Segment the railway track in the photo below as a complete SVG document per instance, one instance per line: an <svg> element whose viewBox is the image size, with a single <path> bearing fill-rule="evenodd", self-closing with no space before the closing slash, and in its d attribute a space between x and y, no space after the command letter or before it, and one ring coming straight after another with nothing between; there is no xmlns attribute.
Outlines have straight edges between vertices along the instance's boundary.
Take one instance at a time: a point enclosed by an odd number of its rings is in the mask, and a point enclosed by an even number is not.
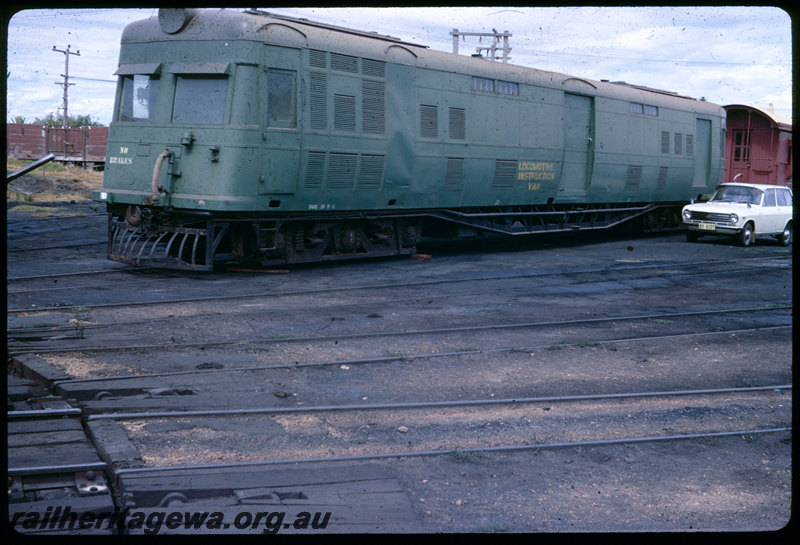
<svg viewBox="0 0 800 545"><path fill-rule="evenodd" d="M515 329L549 325L570 326L569 310L564 308L564 298L573 295L593 294L603 290L621 293L678 287L690 278L718 273L721 266L730 277L741 272L730 268L727 263L716 263L711 271L675 271L677 265L671 264L652 275L641 271L596 271L508 274L475 277L471 272L457 278L442 278L396 283L291 289L208 296L191 294L180 298L164 298L163 293L175 290L177 285L138 290L135 279L129 285L136 293L149 292L162 300L98 303L88 306L77 306L68 301L61 301L51 306L43 306L40 291L31 292L38 297L25 303L9 302L11 316L24 316L24 320L8 322L12 350L18 353L29 351L89 351L124 347L141 349L148 348L274 342L276 338L326 341L320 330L332 331L338 338L409 335L415 333L463 333L485 329ZM464 307L475 309L478 325L465 316L447 315L452 327L422 328L426 315L435 315L442 307L468 300ZM182 340L186 331L212 327L221 321L235 319L247 325L246 331L234 330L221 339L203 335L202 340ZM601 318L578 317L575 323L630 320L632 316L664 321L680 315L704 314L700 310L683 313L668 312L639 315L626 311ZM545 298L561 300L549 311L563 313L565 319L545 321L530 320L532 312L524 312L525 298L535 305ZM494 305L511 307L504 315L518 317L518 323L506 321L488 326L480 326L480 313ZM378 308L397 310L391 314L404 317L394 332L374 326L383 315L369 311ZM755 301L750 312L774 312L791 308L779 300ZM344 319L333 315L328 322L322 315L335 312L372 317L372 323L361 321L354 326L343 326ZM226 279L195 286L194 292L220 291L227 288L231 281ZM158 337L142 329L154 327L169 333L169 338L149 344L141 343L140 339ZM780 274L786 263L780 259L765 265L764 272ZM279 324L265 316L265 309L271 314L292 310L292 320L281 317ZM134 308L138 305L148 305L149 316L145 321ZM274 331L272 337L254 336L249 333L258 329ZM50 346L41 343L50 340L66 341L68 346ZM100 299L98 292L84 286L84 293ZM361 294L355 303L350 296L355 290ZM10 297L31 295L10 291ZM739 312L721 308L712 313ZM757 269L751 266L743 272L750 275ZM46 321L38 320L36 315L47 315Z"/></svg>
<svg viewBox="0 0 800 545"><path fill-rule="evenodd" d="M51 306L41 306L35 310L41 312L62 308L97 308L119 306L165 304L187 302L220 301L244 298L268 298L298 295L322 295L358 289L368 292L372 290L406 288L413 289L451 284L554 278L562 281L577 277L600 274L642 272L638 279L658 278L665 275L686 278L718 274L722 271L729 273L748 273L791 267L791 255L710 261L694 264L692 270L675 270L681 266L681 262L640 263L640 264L620 262L614 265L613 269L607 266L596 268L566 269L511 270L501 273L476 275L467 271L455 278L450 275L440 278L413 278L399 285L395 283L350 285L345 287L319 287L300 290L282 289L274 290L274 283L254 282L257 286L268 284L271 288L266 291L255 291L251 289L246 292L209 296L198 295L191 298L158 299L96 304L82 304ZM109 282L124 281L133 285L138 284L145 288L153 288L154 278L131 278L125 274L147 269L125 268L106 271L45 275L30 277L9 278L10 284L8 292L12 298L18 298L22 302L10 301L9 313L30 312L34 309L23 300L23 296L33 296L40 299L45 298L48 292L71 290L86 290L107 288ZM112 274L121 278L111 278L102 283L54 286L49 283L45 286L25 289L16 286L25 283L38 283L68 276L95 276L101 273ZM229 284L228 278L208 275L204 285ZM171 278L180 280L186 276L159 272L155 279ZM741 265L743 261L749 263L747 267L730 268L732 264Z"/></svg>
<svg viewBox="0 0 800 545"><path fill-rule="evenodd" d="M197 341L176 340L180 335L175 328L168 329L160 342L140 343L141 333L134 330L127 335L119 335L117 326L73 326L70 334L43 335L29 331L9 331L9 350L12 355L28 353L91 353L128 350L155 350L217 347L246 345L252 348L270 345L284 346L298 343L325 345L357 341L373 340L385 347L388 339L407 347L430 344L432 336L438 338L437 343L452 347L462 344L451 352L463 353L476 351L485 353L512 350L554 349L570 345L630 342L659 338L679 338L780 328L788 329L792 327L791 306L767 306L760 308L756 307L682 313L666 313L544 322L504 323L407 330L348 331L267 337L244 337L240 335L222 339L207 336ZM600 325L606 325L619 331L621 323L639 322L634 328L638 334L625 336L594 335L573 331L578 327L590 330ZM491 346L491 337L502 332L511 345ZM709 326L702 323L705 319L729 316L724 327L718 319ZM537 342L531 342L531 330L545 330ZM547 329L573 328L569 335L560 331L547 333ZM139 322L135 325L152 327L154 322ZM463 345L463 335L469 335L470 345ZM681 327L675 323L681 318L689 324ZM198 326L190 322L185 328L191 330ZM134 324L128 323L123 326L130 331ZM414 354L419 357L420 352L409 352L402 357ZM774 316L761 319L766 313ZM87 335L87 330L98 333ZM104 334L100 329L111 330ZM39 344L48 341L52 344Z"/></svg>
<svg viewBox="0 0 800 545"><path fill-rule="evenodd" d="M107 464L100 457L84 431L80 409L69 405L64 400L41 391L35 381L9 376L7 383L8 410L6 424L7 436L8 513L10 526L16 530L34 534L73 534L75 531L63 531L48 521L55 508L62 513L67 505L76 518L88 512L113 511L115 507L106 475L111 475ZM95 533L106 535L115 533L113 528L105 528Z"/></svg>
<svg viewBox="0 0 800 545"><path fill-rule="evenodd" d="M409 403L229 410L225 411L189 411L128 413L93 415L88 419L112 419L121 423L140 453L145 466L166 467L212 464L222 457L231 463L279 464L357 460L551 448L694 438L791 432L791 385L777 385L755 389L721 389L717 391L671 392L552 397L519 399L483 399L421 403ZM262 433L250 433L245 437L233 430L236 421L243 418ZM224 443L227 453L207 446Z"/></svg>
<svg viewBox="0 0 800 545"><path fill-rule="evenodd" d="M715 527L765 529L780 527L790 483L792 302L790 254L778 246L758 245L745 251L722 243L689 244L671 235L632 240L597 237L589 244L548 244L533 250L514 245L479 254L464 250L421 261L394 259L339 266L301 267L280 275L249 273L188 275L106 266L99 255L58 261L62 248L9 253L7 344L16 376L33 377L45 392L80 414L71 416L104 466L105 483L116 513L127 509L154 516L168 510L221 510L228 522L257 512L332 514L325 532L365 532L673 530ZM263 525L204 529L200 532L308 532L314 528ZM21 484L53 478L46 464L29 463ZM116 525L103 533L145 533L148 527ZM56 230L59 242L69 246L70 230ZM161 525L158 532L193 532Z"/></svg>
<svg viewBox="0 0 800 545"><path fill-rule="evenodd" d="M379 464L388 460L437 459L464 466L509 455L539 455L544 451L579 452L618 448L635 448L656 443L705 445L725 441L752 443L771 435L785 441L791 435L791 384L775 384L770 386L535 397L500 399L495 397L441 401L283 407L252 407L236 410L187 410L98 413L85 416L87 431L99 446L119 504L134 512L157 513L169 508L184 510L220 509L231 517L245 509L284 509L293 506L333 509L334 521L352 530L364 528L341 513L342 504L320 503L319 495L332 485L316 473L339 474L343 464ZM384 493L397 491L391 478L376 465L344 467L358 482L375 481ZM291 468L302 473L312 484L292 476L291 486L276 486L274 468ZM404 530L419 530L418 521L404 504L400 506L399 523ZM127 448L102 440L115 433L122 431ZM55 471L51 467L29 468L26 475ZM312 480L301 468L313 463ZM284 498L303 500L287 504ZM251 480L240 482L245 473ZM343 484L334 485L340 494Z"/></svg>

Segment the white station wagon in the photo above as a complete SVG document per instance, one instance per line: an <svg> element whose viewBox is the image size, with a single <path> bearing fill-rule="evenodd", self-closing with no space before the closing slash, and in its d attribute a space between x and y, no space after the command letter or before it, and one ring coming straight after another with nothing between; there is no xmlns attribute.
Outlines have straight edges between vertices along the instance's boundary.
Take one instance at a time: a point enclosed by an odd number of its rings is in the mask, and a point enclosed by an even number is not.
<svg viewBox="0 0 800 545"><path fill-rule="evenodd" d="M683 208L682 216L684 224L687 228L687 240L694 243L701 235L732 236L742 247L754 243L756 235L772 235L784 246L791 244L793 228L792 190L782 186L739 183L724 183L719 186L709 201L689 204Z"/></svg>

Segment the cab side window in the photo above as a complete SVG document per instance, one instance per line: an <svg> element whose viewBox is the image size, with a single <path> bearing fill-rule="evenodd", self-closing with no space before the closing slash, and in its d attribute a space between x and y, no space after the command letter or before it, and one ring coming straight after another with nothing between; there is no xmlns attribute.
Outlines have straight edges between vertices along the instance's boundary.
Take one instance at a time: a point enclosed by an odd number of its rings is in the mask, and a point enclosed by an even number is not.
<svg viewBox="0 0 800 545"><path fill-rule="evenodd" d="M289 127L295 127L295 109L294 105L295 89L295 77L294 72L274 70L270 69L268 75L268 118L270 126Z"/></svg>

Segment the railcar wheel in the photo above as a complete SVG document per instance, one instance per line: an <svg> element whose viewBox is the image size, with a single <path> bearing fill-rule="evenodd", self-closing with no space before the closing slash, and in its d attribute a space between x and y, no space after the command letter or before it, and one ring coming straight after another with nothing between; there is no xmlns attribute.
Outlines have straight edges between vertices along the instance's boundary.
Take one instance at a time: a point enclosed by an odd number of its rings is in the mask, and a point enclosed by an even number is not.
<svg viewBox="0 0 800 545"><path fill-rule="evenodd" d="M737 236L737 241L740 246L747 247L753 244L755 232L754 231L754 227L752 222L747 222L740 232Z"/></svg>
<svg viewBox="0 0 800 545"><path fill-rule="evenodd" d="M792 222L788 222L784 229L782 233L776 237L779 242L782 246L787 246L792 243L793 233L793 227Z"/></svg>

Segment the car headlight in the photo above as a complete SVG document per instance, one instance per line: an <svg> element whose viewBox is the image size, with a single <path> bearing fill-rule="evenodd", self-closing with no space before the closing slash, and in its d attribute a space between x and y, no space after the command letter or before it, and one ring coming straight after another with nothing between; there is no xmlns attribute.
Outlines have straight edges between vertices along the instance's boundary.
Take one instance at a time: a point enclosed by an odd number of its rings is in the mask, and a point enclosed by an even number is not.
<svg viewBox="0 0 800 545"><path fill-rule="evenodd" d="M739 220L738 214L732 213L729 218L730 223L736 224Z"/></svg>
<svg viewBox="0 0 800 545"><path fill-rule="evenodd" d="M684 220L689 221L691 218L691 211L687 209L684 209L683 212L683 216Z"/></svg>

